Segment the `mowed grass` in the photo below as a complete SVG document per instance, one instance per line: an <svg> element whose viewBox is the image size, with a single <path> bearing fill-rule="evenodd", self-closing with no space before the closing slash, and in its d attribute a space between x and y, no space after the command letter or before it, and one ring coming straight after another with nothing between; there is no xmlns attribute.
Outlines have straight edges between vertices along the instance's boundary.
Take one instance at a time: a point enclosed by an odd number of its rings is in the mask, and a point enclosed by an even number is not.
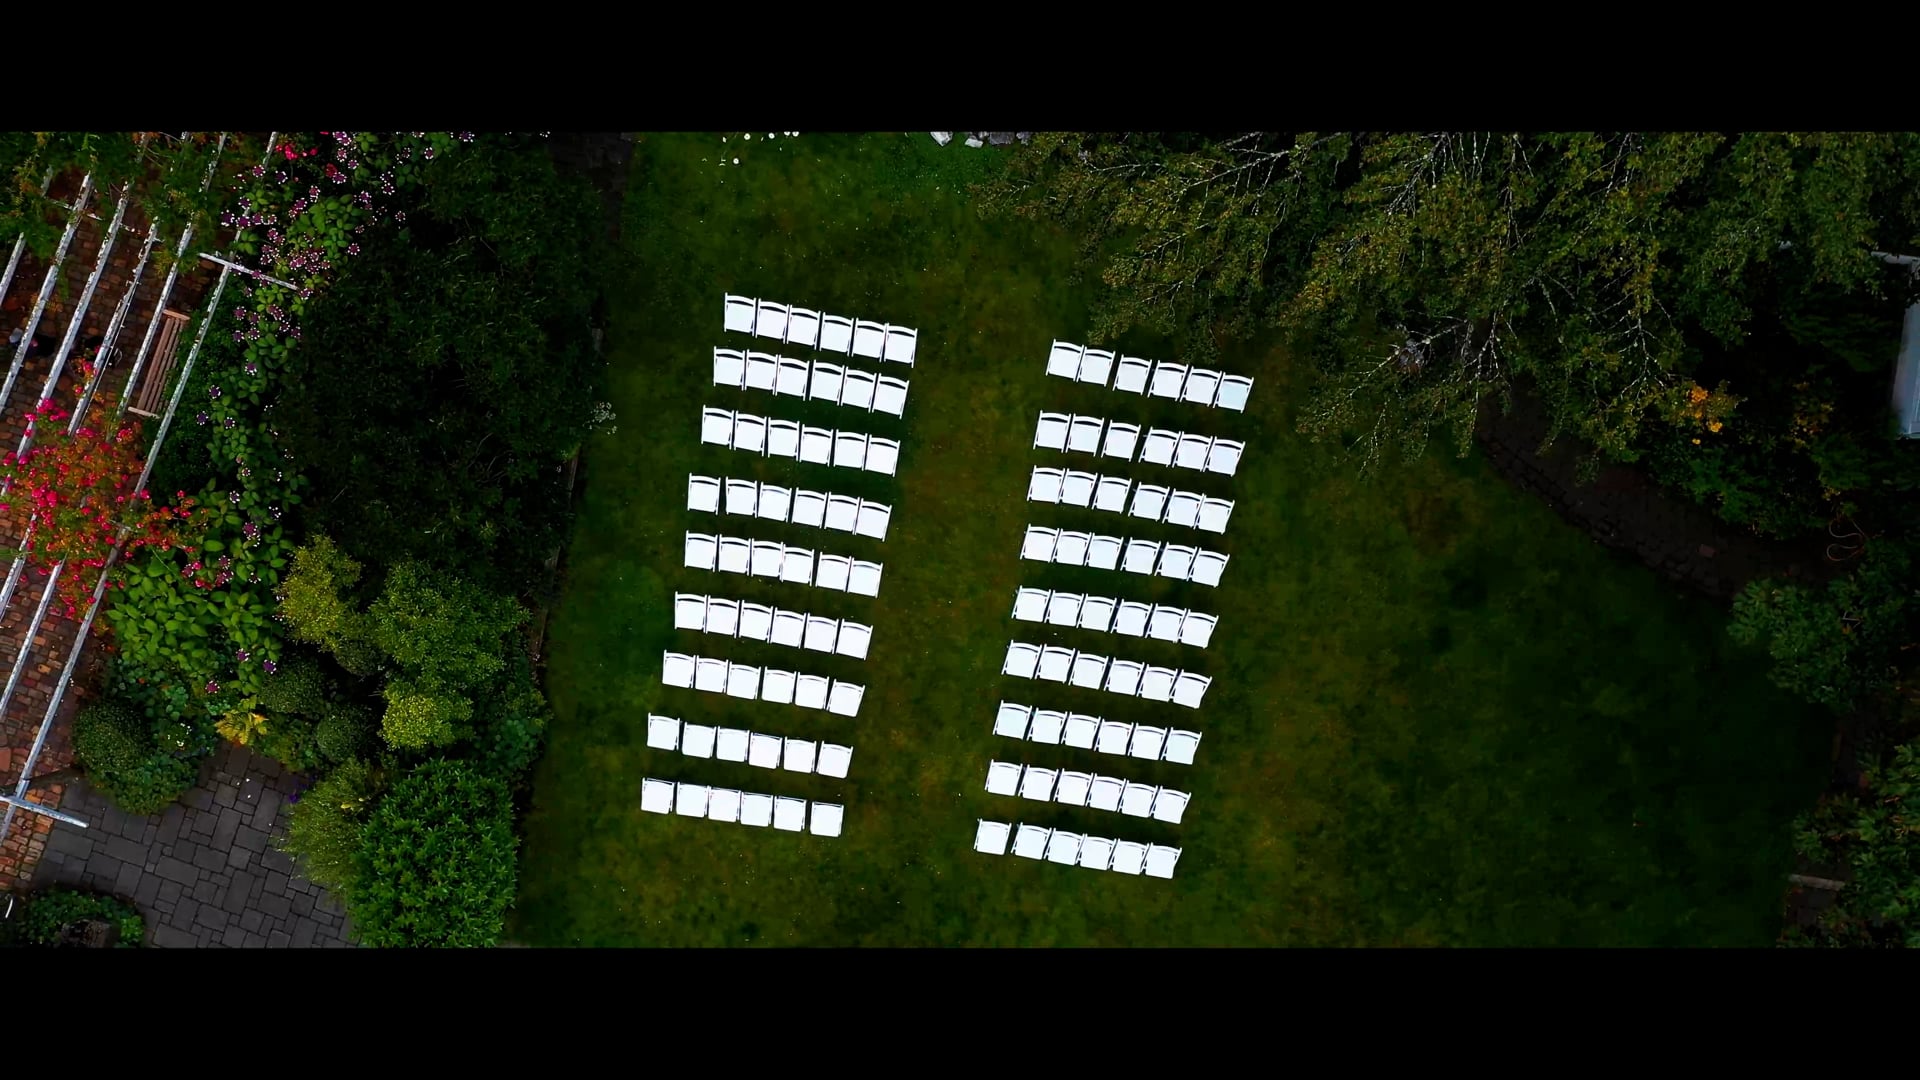
<svg viewBox="0 0 1920 1080"><path fill-rule="evenodd" d="M637 149L625 227L635 278L615 304L609 379L619 429L589 446L586 495L549 644L548 689L556 711L528 822L514 932L539 945L1762 945L1774 937L1789 858L1788 820L1819 788L1825 746L1819 718L1768 687L1760 662L1728 643L1722 613L1606 553L1473 460L1432 459L1369 479L1293 432L1303 378L1282 351L1230 348L1220 365L1258 377L1244 416L1110 393L1043 375L1050 338L1083 339L1093 287L1072 272L1073 238L1027 222L981 219L963 189L994 165L990 152L936 147L923 135L755 140L646 136ZM1240 475L1230 479L1072 456L1071 463L1236 498L1230 530L1203 543L1233 555L1220 589L1018 560L1028 522L1194 542L1194 531L1024 502L1028 469L1062 457L1028 448L1042 408L1151 422L1249 441ZM919 327L920 347L904 420L710 386L711 347L748 342L719 328L726 290ZM742 454L698 443L703 403L904 438L898 479ZM896 507L886 542L685 510L687 473L747 477L877 498ZM681 568L682 535L689 528L799 544L885 562L882 593L870 599ZM1199 711L998 675L1005 644L1014 637L1194 669L1216 679ZM1181 604L1221 616L1209 650L1011 622L1011 598L1021 583ZM758 600L876 626L867 662L672 630L674 590ZM1148 763L994 737L990 723L1001 698L1204 732L1195 766ZM663 648L830 675L868 686L857 719L661 687ZM643 741L647 713L852 744L852 775L842 781L650 751ZM985 794L985 767L994 757L1171 785L1194 793L1182 826ZM845 803L845 833L834 840L640 812L639 783L646 775ZM980 816L1178 845L1185 853L1171 882L972 853ZM1143 355L1174 359L1168 342L1122 341Z"/></svg>

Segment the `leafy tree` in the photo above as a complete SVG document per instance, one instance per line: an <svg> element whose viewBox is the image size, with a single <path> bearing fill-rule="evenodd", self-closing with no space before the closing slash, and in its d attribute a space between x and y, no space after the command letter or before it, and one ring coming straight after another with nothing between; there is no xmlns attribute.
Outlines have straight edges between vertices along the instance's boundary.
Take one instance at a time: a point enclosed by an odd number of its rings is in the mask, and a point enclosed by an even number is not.
<svg viewBox="0 0 1920 1080"><path fill-rule="evenodd" d="M511 597L497 596L463 579L408 559L392 567L381 595L368 612L371 642L403 671L456 692L476 687L503 670L502 637L526 620L526 612Z"/></svg>
<svg viewBox="0 0 1920 1080"><path fill-rule="evenodd" d="M1779 685L1816 703L1843 710L1892 685L1901 652L1913 639L1920 594L1913 585L1911 556L1896 543L1873 544L1855 572L1827 584L1822 591L1767 580L1750 583L1735 600L1731 633L1738 642L1763 644L1775 661L1770 677Z"/></svg>
<svg viewBox="0 0 1920 1080"><path fill-rule="evenodd" d="M362 565L344 552L325 534L316 534L293 553L289 573L281 585L280 616L288 625L293 640L326 648L347 672L364 675L371 673L377 663L363 614L355 608L350 593L361 577Z"/></svg>
<svg viewBox="0 0 1920 1080"><path fill-rule="evenodd" d="M498 942L515 888L517 840L512 830L512 806L507 787L471 762L441 759L427 762L400 777L375 808L363 831L355 881L348 893L349 912L362 941L377 947L490 947Z"/></svg>
<svg viewBox="0 0 1920 1080"><path fill-rule="evenodd" d="M1888 767L1868 770L1865 794L1832 796L1800 824L1797 839L1801 854L1825 864L1846 866L1851 878L1808 936L1789 934L1790 942L1831 945L1920 947L1920 824L1910 817L1920 802L1920 742L1910 742L1899 748Z"/></svg>

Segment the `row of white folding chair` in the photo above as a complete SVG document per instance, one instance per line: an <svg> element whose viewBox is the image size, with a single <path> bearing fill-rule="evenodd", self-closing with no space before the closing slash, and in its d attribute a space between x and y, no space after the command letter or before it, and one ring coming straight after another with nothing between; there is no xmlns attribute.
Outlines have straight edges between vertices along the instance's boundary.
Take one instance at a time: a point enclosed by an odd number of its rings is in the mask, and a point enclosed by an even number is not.
<svg viewBox="0 0 1920 1080"><path fill-rule="evenodd" d="M760 667L670 652L663 653L663 681L666 686L694 689L750 700L756 699L779 704L793 704L803 708L824 709L837 715L856 716L864 695L864 687L823 676L800 674L782 669Z"/></svg>
<svg viewBox="0 0 1920 1080"><path fill-rule="evenodd" d="M725 513L858 534L884 541L890 524L891 509L888 505L839 494L792 488L740 479L689 475L687 500L688 510L721 513L723 490Z"/></svg>
<svg viewBox="0 0 1920 1080"><path fill-rule="evenodd" d="M820 553L775 542L689 532L685 533L684 565L690 568L774 578L782 581L873 597L878 595L884 564L834 554Z"/></svg>
<svg viewBox="0 0 1920 1080"><path fill-rule="evenodd" d="M780 395L830 401L839 405L902 416L909 383L901 379L822 361L805 361L749 351L714 348L713 384L717 386L763 390Z"/></svg>
<svg viewBox="0 0 1920 1080"><path fill-rule="evenodd" d="M1009 644L1001 673L1016 677L1071 684L1078 687L1172 703L1198 709L1211 682L1211 677L1131 660L1115 659L1059 646L1039 646L1015 640Z"/></svg>
<svg viewBox="0 0 1920 1080"><path fill-rule="evenodd" d="M1108 423L1104 418L1043 411L1039 414L1033 444L1033 448L1093 454L1102 452L1103 435ZM1114 444L1116 448L1131 445L1125 441L1125 429L1131 428L1137 437L1138 425L1115 423L1120 430L1120 440ZM1109 456L1121 456L1112 450L1108 450Z"/></svg>
<svg viewBox="0 0 1920 1080"><path fill-rule="evenodd" d="M690 757L747 763L758 767L824 775L844 779L848 774L852 748L844 745L773 736L740 729L685 723L675 718L649 714L646 744L651 748L679 752Z"/></svg>
<svg viewBox="0 0 1920 1080"><path fill-rule="evenodd" d="M725 298L723 324L726 330L746 333L829 352L845 353L913 365L917 348L917 329L816 312L809 309L729 294Z"/></svg>
<svg viewBox="0 0 1920 1080"><path fill-rule="evenodd" d="M1155 575L1217 588L1230 556L1189 546L1134 538L1123 540L1118 537L1029 525L1023 539L1021 557L1028 560L1108 570L1120 569L1142 575Z"/></svg>
<svg viewBox="0 0 1920 1080"><path fill-rule="evenodd" d="M796 458L804 462L850 468L859 468L892 476L896 472L900 447L898 440L856 432L822 428L705 406L703 410L701 442L768 456Z"/></svg>
<svg viewBox="0 0 1920 1080"><path fill-rule="evenodd" d="M1029 501L1080 507L1115 513L1128 512L1133 516L1223 534L1236 503L1232 501L1143 482L1137 484L1123 477L1103 476L1078 470L1067 470L1037 465L1031 471L1027 497Z"/></svg>
<svg viewBox="0 0 1920 1080"><path fill-rule="evenodd" d="M832 653L864 660L868 654L873 627L866 624L801 613L760 604L698 594L675 594L674 627L723 636L732 636L825 653Z"/></svg>
<svg viewBox="0 0 1920 1080"><path fill-rule="evenodd" d="M1245 449L1245 442L1184 432L1176 432L1155 427L1150 429L1142 443L1138 460L1145 463L1219 474L1233 476Z"/></svg>
<svg viewBox="0 0 1920 1080"><path fill-rule="evenodd" d="M1125 723L1079 713L1040 709L1003 700L999 705L993 730L996 735L1050 745L1060 745L1146 760L1157 760L1192 765L1201 736L1198 732Z"/></svg>
<svg viewBox="0 0 1920 1080"><path fill-rule="evenodd" d="M1152 428L1143 443L1140 425L1089 416L1041 412L1036 425L1034 448L1095 454L1131 461L1137 459L1147 463L1234 475L1245 448L1243 441Z"/></svg>
<svg viewBox="0 0 1920 1080"><path fill-rule="evenodd" d="M1183 849L1052 829L1021 823L1016 829L1003 822L979 819L974 847L976 851L996 855L1006 854L1011 836L1013 853L1021 857L1120 873L1170 879Z"/></svg>
<svg viewBox="0 0 1920 1080"><path fill-rule="evenodd" d="M793 832L809 831L815 836L836 837L841 834L845 808L840 804L813 802L809 813L807 800L646 778L642 780L641 807L647 812L702 818Z"/></svg>
<svg viewBox="0 0 1920 1080"><path fill-rule="evenodd" d="M1068 805L1122 813L1134 817L1150 817L1171 824L1179 824L1191 797L1190 793L1093 774L996 761L990 762L986 786L988 793L1037 801L1053 801Z"/></svg>
<svg viewBox="0 0 1920 1080"><path fill-rule="evenodd" d="M1111 388L1116 391L1156 396L1239 411L1244 411L1253 380L1249 377L1224 374L1214 370L1124 356L1115 365L1112 351L1083 348L1077 344L1056 340L1051 347L1047 368L1048 374L1104 386L1108 386L1108 372L1112 372Z"/></svg>
<svg viewBox="0 0 1920 1080"><path fill-rule="evenodd" d="M1020 587L1017 592L1011 617L1020 621L1079 628L1134 637L1144 637L1206 648L1217 625L1218 616L1172 606L1120 600L1111 597Z"/></svg>

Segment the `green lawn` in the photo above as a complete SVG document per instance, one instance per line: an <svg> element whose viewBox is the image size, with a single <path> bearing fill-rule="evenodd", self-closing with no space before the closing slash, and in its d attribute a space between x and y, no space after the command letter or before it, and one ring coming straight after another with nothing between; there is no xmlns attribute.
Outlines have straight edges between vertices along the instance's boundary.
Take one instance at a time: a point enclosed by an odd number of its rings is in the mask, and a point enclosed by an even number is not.
<svg viewBox="0 0 1920 1080"><path fill-rule="evenodd" d="M556 713L529 816L515 934L540 945L1327 945L1760 945L1774 937L1789 858L1788 819L1817 793L1826 753L1820 718L1770 688L1759 661L1729 644L1722 613L1601 550L1474 460L1435 459L1367 481L1293 433L1299 381L1283 352L1230 349L1220 365L1258 378L1245 416L1114 394L1044 376L1048 340L1084 338L1092 286L1072 272L1073 239L1025 222L981 219L964 194L994 158L920 136L807 136L793 140L648 135L636 152L625 225L636 277L614 304L610 383L619 429L589 447L585 501L550 639L547 683ZM1229 531L1209 544L1234 556L1220 589L1018 561L1021 531L1030 521L1166 539L1194 532L1023 502L1034 418L1042 408L1165 423L1249 441L1239 476L1182 481L1239 500ZM920 348L904 421L708 385L725 290L920 327ZM1199 670L1216 678L1200 711L998 676L1019 583L1186 604L1222 617L1210 650L1021 624L1017 636ZM696 429L703 403L905 437L898 480L701 446ZM686 511L688 472L753 477L877 498L896 506L887 542ZM676 589L752 599L873 623L872 658L863 662L672 630L669 599ZM681 536L688 528L797 543L885 561L877 600L681 568ZM998 739L989 730L1000 698L1196 728L1206 735L1192 768ZM869 688L857 720L661 687L660 653L667 648L848 678ZM1120 775L1194 792L1183 826L987 795L981 785L992 757ZM854 769L845 782L647 750L647 712L851 743ZM975 819L987 816L1183 846L1175 880L1133 878L971 852ZM834 840L639 812L643 775L845 802L846 831ZM1130 352L1175 359L1166 341L1126 340ZM1172 482L1173 472L1115 462L1113 470Z"/></svg>

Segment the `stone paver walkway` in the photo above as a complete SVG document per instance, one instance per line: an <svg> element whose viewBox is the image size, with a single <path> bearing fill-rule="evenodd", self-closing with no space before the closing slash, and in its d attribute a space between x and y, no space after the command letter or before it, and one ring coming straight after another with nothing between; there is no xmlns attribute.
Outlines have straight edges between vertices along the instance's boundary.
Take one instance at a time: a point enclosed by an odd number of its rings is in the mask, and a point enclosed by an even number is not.
<svg viewBox="0 0 1920 1080"><path fill-rule="evenodd" d="M298 947L350 945L349 928L342 908L324 889L300 877L291 858L275 849L274 841L285 834L287 800L298 791L298 780L272 761L228 744L204 764L199 785L158 817L127 816L79 780L67 788L63 806L92 823L87 830L61 824L53 829L30 882L33 887L68 883L96 888L133 901L148 921L148 944L157 946Z"/></svg>

